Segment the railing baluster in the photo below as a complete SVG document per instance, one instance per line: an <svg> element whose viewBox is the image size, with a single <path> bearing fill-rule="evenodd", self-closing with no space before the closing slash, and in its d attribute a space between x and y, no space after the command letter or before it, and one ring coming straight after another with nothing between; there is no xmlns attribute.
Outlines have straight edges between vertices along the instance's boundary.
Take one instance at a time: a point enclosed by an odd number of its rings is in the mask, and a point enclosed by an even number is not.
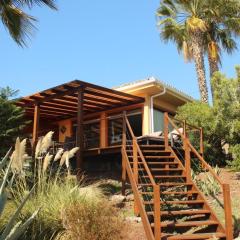
<svg viewBox="0 0 240 240"><path fill-rule="evenodd" d="M200 153L202 157L204 152L203 138L203 128L200 128Z"/></svg>
<svg viewBox="0 0 240 240"><path fill-rule="evenodd" d="M190 182L191 180L191 158L190 147L189 147L187 138L186 138L182 141L184 141L183 145L184 143L185 160L185 166L187 177L186 175L187 179L187 182Z"/></svg>
<svg viewBox="0 0 240 240"><path fill-rule="evenodd" d="M133 171L136 184L138 185L138 157L137 144L137 140L135 136L133 139ZM136 202L134 200L134 212L137 217L139 214L139 210L138 210Z"/></svg>
<svg viewBox="0 0 240 240"><path fill-rule="evenodd" d="M183 134L185 138L187 136L186 127L186 120L183 120Z"/></svg>
<svg viewBox="0 0 240 240"><path fill-rule="evenodd" d="M160 202L160 187L159 185L155 185L153 186L154 196L154 232L155 240L160 240L161 234L161 215L160 211L161 207Z"/></svg>
<svg viewBox="0 0 240 240"><path fill-rule="evenodd" d="M223 184L223 191L224 205L225 217L225 221L226 239L228 240L232 240L233 238L233 231L232 214L231 203L230 192L230 188L229 184Z"/></svg>

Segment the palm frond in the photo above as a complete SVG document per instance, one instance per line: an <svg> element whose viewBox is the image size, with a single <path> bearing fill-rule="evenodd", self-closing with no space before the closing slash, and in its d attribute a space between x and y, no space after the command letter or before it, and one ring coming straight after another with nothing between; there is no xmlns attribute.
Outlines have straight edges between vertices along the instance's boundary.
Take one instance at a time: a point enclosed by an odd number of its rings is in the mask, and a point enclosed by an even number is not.
<svg viewBox="0 0 240 240"><path fill-rule="evenodd" d="M30 38L32 35L35 29L33 22L37 21L31 16L25 13L20 9L11 4L2 4L1 15L2 21L5 26L8 30L13 39L21 46L26 46L26 40Z"/></svg>
<svg viewBox="0 0 240 240"><path fill-rule="evenodd" d="M57 7L54 0L12 0L13 4L17 6L23 6L21 7L28 6L30 8L31 8L35 5L42 6L40 5L45 5L51 8L52 9L57 10Z"/></svg>

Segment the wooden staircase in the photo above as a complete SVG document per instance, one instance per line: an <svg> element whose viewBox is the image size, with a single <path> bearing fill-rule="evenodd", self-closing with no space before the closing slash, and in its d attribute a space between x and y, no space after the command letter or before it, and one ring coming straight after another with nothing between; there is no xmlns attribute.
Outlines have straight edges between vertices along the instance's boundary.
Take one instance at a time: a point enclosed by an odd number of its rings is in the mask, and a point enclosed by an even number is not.
<svg viewBox="0 0 240 240"><path fill-rule="evenodd" d="M198 239L221 239L232 240L231 206L230 201L229 186L222 183L220 179L216 179L223 185L226 222L225 227L221 224L217 217L209 205L206 199L191 178L191 162L184 163L179 159L174 150L169 144L169 139L165 138L162 144L138 144L127 118L124 118L122 155L123 157L122 165L123 169L122 175L123 183L123 194L125 194L125 187L126 177L128 176L133 190L135 201L134 208L135 214L141 216L147 239L164 240L182 240L187 239L191 240ZM192 147L186 137L182 136L184 141L185 162L191 160ZM205 167L210 169L210 167L204 160L198 152L194 149ZM171 119L165 114L169 124ZM186 143L190 146L187 151Z"/></svg>

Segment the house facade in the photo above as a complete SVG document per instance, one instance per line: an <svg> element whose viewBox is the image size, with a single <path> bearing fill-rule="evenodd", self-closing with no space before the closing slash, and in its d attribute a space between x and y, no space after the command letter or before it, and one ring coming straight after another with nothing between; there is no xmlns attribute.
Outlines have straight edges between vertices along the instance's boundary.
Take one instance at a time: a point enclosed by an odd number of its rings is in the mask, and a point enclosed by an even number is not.
<svg viewBox="0 0 240 240"><path fill-rule="evenodd" d="M27 119L33 120L26 130L26 135L35 143L38 137L42 136L51 130L54 131L54 138L57 147L63 145L69 147L80 146L83 152L80 156L82 159L84 154L94 154L120 152L122 141L122 113L126 112L135 135L140 136L150 134L157 131L163 131L163 113L165 112L174 115L177 108L188 102L193 100L191 97L164 83L153 77L146 79L126 84L110 89L77 80L51 88L35 94L21 98L17 104L25 109Z"/></svg>

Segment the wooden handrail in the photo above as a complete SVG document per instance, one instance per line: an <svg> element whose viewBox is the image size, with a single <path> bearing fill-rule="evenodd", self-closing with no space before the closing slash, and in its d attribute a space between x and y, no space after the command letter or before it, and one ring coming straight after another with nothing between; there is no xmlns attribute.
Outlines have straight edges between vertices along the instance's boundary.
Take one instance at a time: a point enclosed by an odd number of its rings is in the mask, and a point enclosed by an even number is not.
<svg viewBox="0 0 240 240"><path fill-rule="evenodd" d="M134 134L125 112L123 114L123 143L122 150L123 162L122 160L123 171L127 171L133 190L134 194L134 210L135 214L139 214L142 218L143 224L148 240L153 240L151 239L159 240L161 236L161 219L160 196L160 186L156 184L156 183L149 168L147 163L138 143L137 144L137 139ZM144 207L141 201L141 198L139 194L137 186L138 184L138 155L139 155L149 179L151 184L153 187L154 212L154 235L152 230ZM129 130L131 137L133 141L133 172L127 155L126 148L126 133L127 129ZM126 175L122 173L123 181L125 185Z"/></svg>
<svg viewBox="0 0 240 240"><path fill-rule="evenodd" d="M165 113L165 118L166 118L164 122L170 123L175 129L180 136L184 144L185 155L186 167L185 165L186 171L191 171L191 167L190 162L191 158L190 151L196 156L201 163L203 167L209 171L217 182L219 183L222 189L223 193L224 205L225 219L225 223L226 239L228 240L232 240L233 238L232 216L231 202L230 193L230 188L229 184L226 184L222 182L222 181L214 171L210 165L206 162L201 154L203 155L203 130L202 128L198 129L200 130L200 155L199 153L192 145L187 137L185 133L185 128L184 130L184 134L181 133L178 129L178 128L171 118L169 117L167 113ZM166 133L166 129L168 129L168 126L165 126L165 135ZM185 122L184 126L188 125ZM189 176L190 174L191 173L186 174Z"/></svg>
<svg viewBox="0 0 240 240"><path fill-rule="evenodd" d="M203 165L214 177L221 186L221 187L223 186L223 182L222 181L214 171L212 168L203 158L198 152L191 144L188 140L188 144L192 152L200 161L202 163L202 167Z"/></svg>
<svg viewBox="0 0 240 240"><path fill-rule="evenodd" d="M137 151L140 157L146 171L152 185L156 185L156 183L153 177L146 161L143 155L138 143L137 144L137 140L135 143L136 145ZM128 128L133 139L137 139L136 138L133 132L130 124L125 114L125 118L126 124Z"/></svg>
<svg viewBox="0 0 240 240"><path fill-rule="evenodd" d="M131 168L127 154L125 149L122 150L122 155L124 159L126 166L126 170L131 184L134 196L143 224L144 229L148 240L155 240L155 238L149 221L148 218L147 214L139 193L138 190L137 184L134 178L134 175Z"/></svg>
<svg viewBox="0 0 240 240"><path fill-rule="evenodd" d="M127 117L125 113L124 116L124 117L128 128L130 132L131 137L132 137L134 140L135 136L132 129Z"/></svg>

